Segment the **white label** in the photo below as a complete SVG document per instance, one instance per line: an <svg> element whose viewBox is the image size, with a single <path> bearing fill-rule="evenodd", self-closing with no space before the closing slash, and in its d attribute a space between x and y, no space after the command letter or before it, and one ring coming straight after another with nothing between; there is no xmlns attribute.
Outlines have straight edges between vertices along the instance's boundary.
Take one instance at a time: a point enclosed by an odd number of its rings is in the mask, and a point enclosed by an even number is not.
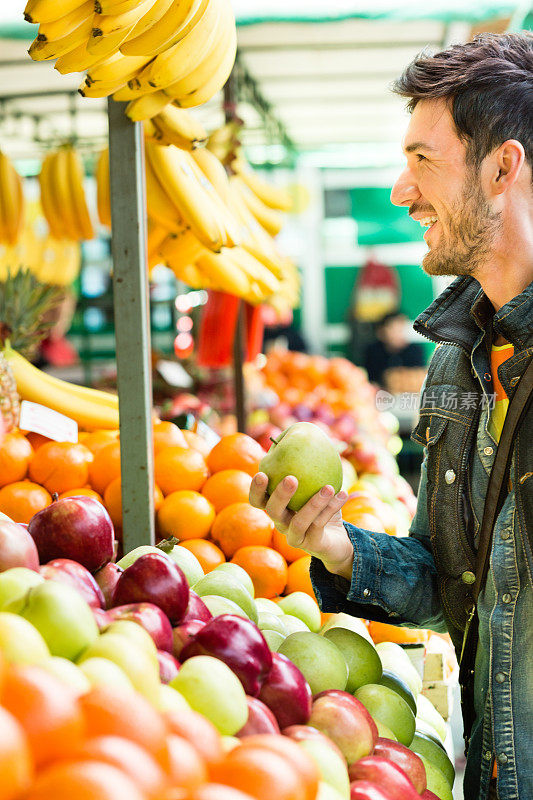
<svg viewBox="0 0 533 800"><path fill-rule="evenodd" d="M165 360L159 360L156 364L156 368L165 381L171 386L186 388L191 388L193 384L193 381L191 377L181 365L176 362Z"/></svg>
<svg viewBox="0 0 533 800"><path fill-rule="evenodd" d="M21 404L19 427L23 431L32 431L43 435L58 442L78 442L78 426L76 421L43 405L24 400Z"/></svg>

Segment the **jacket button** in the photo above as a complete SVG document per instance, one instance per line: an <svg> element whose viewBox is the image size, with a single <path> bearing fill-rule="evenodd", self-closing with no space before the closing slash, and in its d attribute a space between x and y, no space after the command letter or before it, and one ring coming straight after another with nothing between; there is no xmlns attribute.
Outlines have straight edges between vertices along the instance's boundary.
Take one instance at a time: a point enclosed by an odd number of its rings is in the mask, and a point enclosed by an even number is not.
<svg viewBox="0 0 533 800"><path fill-rule="evenodd" d="M486 456L492 456L494 452L493 448L490 446L486 446L483 451Z"/></svg>
<svg viewBox="0 0 533 800"><path fill-rule="evenodd" d="M519 376L516 376L512 378L511 379L509 383L510 383L510 387L512 388L519 382L520 378Z"/></svg>
<svg viewBox="0 0 533 800"><path fill-rule="evenodd" d="M500 534L500 538L503 540L506 540L510 538L510 532L508 529L504 529Z"/></svg>
<svg viewBox="0 0 533 800"><path fill-rule="evenodd" d="M483 756L486 761L488 761L492 760L492 752L488 750L486 752L485 750L484 756Z"/></svg>
<svg viewBox="0 0 533 800"><path fill-rule="evenodd" d="M500 684L501 684L505 681L505 677L504 673L500 672L497 672L494 677L495 677L495 681Z"/></svg>
<svg viewBox="0 0 533 800"><path fill-rule="evenodd" d="M499 753L497 756L497 760L498 764L503 765L507 763L508 759L507 755L504 753Z"/></svg>
<svg viewBox="0 0 533 800"><path fill-rule="evenodd" d="M462 573L461 578L464 584L471 584L475 583L476 577L473 571L466 571Z"/></svg>
<svg viewBox="0 0 533 800"><path fill-rule="evenodd" d="M456 477L454 470L450 469L445 472L445 473L444 477L447 484L451 484L455 481Z"/></svg>
<svg viewBox="0 0 533 800"><path fill-rule="evenodd" d="M502 597L502 602L506 604L510 603L512 601L512 597L511 594L507 593L504 593Z"/></svg>
<svg viewBox="0 0 533 800"><path fill-rule="evenodd" d="M363 591L363 595L365 598L369 596L370 594L370 590L367 588L366 587Z"/></svg>

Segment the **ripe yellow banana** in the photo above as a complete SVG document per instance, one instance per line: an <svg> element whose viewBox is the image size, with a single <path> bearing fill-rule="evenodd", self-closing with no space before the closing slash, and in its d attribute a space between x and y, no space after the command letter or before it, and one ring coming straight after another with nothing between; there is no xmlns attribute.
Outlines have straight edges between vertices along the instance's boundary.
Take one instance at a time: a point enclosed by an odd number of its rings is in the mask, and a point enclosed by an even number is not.
<svg viewBox="0 0 533 800"><path fill-rule="evenodd" d="M190 157L188 153L173 146L159 146L149 141L146 144L146 154L160 183L164 186L169 196L178 209L184 221L191 229L202 243L211 250L218 250L222 247L224 239L224 227L217 210L214 206L208 194L197 179L191 167Z"/></svg>
<svg viewBox="0 0 533 800"><path fill-rule="evenodd" d="M228 250L223 250L227 257L235 262L248 277L252 281L257 284L262 294L267 296L280 289L280 281L257 259L241 247L235 247Z"/></svg>
<svg viewBox="0 0 533 800"><path fill-rule="evenodd" d="M181 38L183 38L198 21L209 5L210 0L175 0L157 22L138 36L133 36L121 46L121 51L126 55L148 55L152 57L170 47Z"/></svg>
<svg viewBox="0 0 533 800"><path fill-rule="evenodd" d="M200 184L209 196L224 226L224 237L223 244L227 247L233 247L240 244L242 238L238 222L225 205L217 192L204 173L199 167L193 157L189 154L189 163L192 171Z"/></svg>
<svg viewBox="0 0 533 800"><path fill-rule="evenodd" d="M129 102L126 111L127 116L133 121L138 121L151 119L163 110L164 107L170 102L170 98L162 91L157 91L151 94L143 94L140 97Z"/></svg>
<svg viewBox="0 0 533 800"><path fill-rule="evenodd" d="M162 258L167 264L185 264L194 263L197 257L203 253L206 249L199 241L189 228L183 227L180 231L169 234L161 245L159 251Z"/></svg>
<svg viewBox="0 0 533 800"><path fill-rule="evenodd" d="M215 253L205 250L196 260L196 265L200 271L207 277L215 289L233 294L242 297L249 295L251 282L239 266L230 260L223 253Z"/></svg>
<svg viewBox="0 0 533 800"><path fill-rule="evenodd" d="M159 114L154 117L152 121L160 133L162 141L166 144L173 144L181 148L192 150L207 142L208 135L201 123L193 117L190 113L169 103Z"/></svg>
<svg viewBox="0 0 533 800"><path fill-rule="evenodd" d="M109 169L109 149L105 148L100 154L96 166L97 202L98 216L101 224L111 228L111 222L110 186Z"/></svg>
<svg viewBox="0 0 533 800"><path fill-rule="evenodd" d="M234 186L230 182L230 190L231 198L228 206L242 225L243 236L242 247L267 267L277 278L281 278L283 274L282 260L271 237L257 221L251 213Z"/></svg>
<svg viewBox="0 0 533 800"><path fill-rule="evenodd" d="M57 239L64 239L64 233L63 221L55 204L55 200L51 190L51 177L54 155L53 153L49 153L43 160L39 177L41 206L52 236Z"/></svg>
<svg viewBox="0 0 533 800"><path fill-rule="evenodd" d="M41 23L38 30L38 38L44 40L52 40L60 38L70 33L86 20L94 16L94 0L87 0L78 6L69 13L48 22Z"/></svg>
<svg viewBox="0 0 533 800"><path fill-rule="evenodd" d="M123 56L119 51L108 58L101 61L88 71L86 78L87 84L106 83L112 83L122 79L125 83L147 64L148 58L144 56L139 57Z"/></svg>
<svg viewBox="0 0 533 800"><path fill-rule="evenodd" d="M231 25L230 39L221 43L219 49L215 49L213 58L208 58L210 76L205 83L197 83L176 88L178 84L173 84L166 90L179 107L186 108L196 107L205 103L222 89L229 77L235 61L237 46L237 34L235 25Z"/></svg>
<svg viewBox="0 0 533 800"><path fill-rule="evenodd" d="M108 97L122 88L127 83L123 80L119 79L113 82L100 82L89 85L86 78L85 81L78 87L78 91L83 97L96 98Z"/></svg>
<svg viewBox="0 0 533 800"><path fill-rule="evenodd" d="M287 212L291 210L293 204L291 195L289 191L280 187L274 186L266 181L249 167L241 158L237 158L231 164L232 168L253 193L267 206L273 209Z"/></svg>
<svg viewBox="0 0 533 800"><path fill-rule="evenodd" d="M24 17L26 21L33 23L42 23L51 22L75 10L80 4L80 0L28 0L24 12Z"/></svg>
<svg viewBox="0 0 533 800"><path fill-rule="evenodd" d="M93 18L93 27L94 35L101 35L105 36L119 32L127 28L129 33L132 29L132 25L136 25L140 20L144 14L149 12L154 4L154 0L141 0L130 10L114 14L95 14Z"/></svg>
<svg viewBox="0 0 533 800"><path fill-rule="evenodd" d="M227 207L230 208L231 204L231 194L228 176L224 167L217 157L211 151L206 148L197 148L192 153L193 159L213 186ZM167 109L175 107L170 105Z"/></svg>
<svg viewBox="0 0 533 800"><path fill-rule="evenodd" d="M179 231L183 224L179 211L166 192L164 187L160 183L152 168L150 161L146 158L146 183L147 213L149 217L161 226L165 228L166 232L171 231Z"/></svg>
<svg viewBox="0 0 533 800"><path fill-rule="evenodd" d="M107 393L96 393L96 390L88 390L83 387L74 388L72 384L56 379L50 380L50 376L46 376L18 353L10 348L5 348L4 354L13 371L18 393L22 399L42 404L77 421L80 426L87 430L104 429L117 429L119 423L118 398L110 405Z"/></svg>
<svg viewBox="0 0 533 800"><path fill-rule="evenodd" d="M207 289L214 288L209 280L199 269L194 263L183 263L179 261L165 261L166 265L172 270L177 278L188 286L193 289Z"/></svg>
<svg viewBox="0 0 533 800"><path fill-rule="evenodd" d="M82 72L100 62L102 57L98 54L92 54L88 52L87 47L88 39L68 52L58 58L53 67L61 74L68 74L74 72Z"/></svg>
<svg viewBox="0 0 533 800"><path fill-rule="evenodd" d="M92 29L92 17L89 17L68 34L58 39L41 41L38 38L33 41L28 51L31 58L35 61L40 61L54 59L60 57L87 41Z"/></svg>
<svg viewBox="0 0 533 800"><path fill-rule="evenodd" d="M97 14L113 15L125 13L136 8L139 4L140 0L95 0L94 8Z"/></svg>
<svg viewBox="0 0 533 800"><path fill-rule="evenodd" d="M155 0L155 1L150 10L143 15L138 21L129 36L129 39L136 38L147 31L154 25L158 24L161 19L171 6L174 0Z"/></svg>
<svg viewBox="0 0 533 800"><path fill-rule="evenodd" d="M92 28L87 44L87 49L89 53L98 54L101 59L107 58L119 51L120 46L133 28L135 23L127 27L103 36L97 28Z"/></svg>
<svg viewBox="0 0 533 800"><path fill-rule="evenodd" d="M50 177L50 184L54 206L64 223L63 228L65 233L65 237L77 241L82 237L74 211L72 204L72 196L69 178L67 153L65 148L61 148L53 155Z"/></svg>
<svg viewBox="0 0 533 800"><path fill-rule="evenodd" d="M235 187L240 196L250 211L262 227L272 236L277 235L283 226L283 219L280 213L266 206L246 185L239 176L235 175L230 180L231 184Z"/></svg>
<svg viewBox="0 0 533 800"><path fill-rule="evenodd" d="M10 245L14 245L18 239L22 227L24 198L21 178L6 155L0 151L0 214L2 230L2 241Z"/></svg>
<svg viewBox="0 0 533 800"><path fill-rule="evenodd" d="M77 223L77 227L81 234L81 238L88 240L94 238L94 231L87 204L83 185L84 177L84 173L83 164L79 155L72 147L65 149L68 177L73 213Z"/></svg>

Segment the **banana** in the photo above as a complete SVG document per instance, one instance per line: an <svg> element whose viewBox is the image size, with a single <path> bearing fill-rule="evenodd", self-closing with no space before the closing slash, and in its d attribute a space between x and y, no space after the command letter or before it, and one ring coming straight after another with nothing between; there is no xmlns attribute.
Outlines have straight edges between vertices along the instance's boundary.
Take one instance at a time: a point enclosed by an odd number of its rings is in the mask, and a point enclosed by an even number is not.
<svg viewBox="0 0 533 800"><path fill-rule="evenodd" d="M129 12L130 10L134 10L139 4L140 0L95 0L94 5L94 9L97 14L112 15L120 14Z"/></svg>
<svg viewBox="0 0 533 800"><path fill-rule="evenodd" d="M126 55L148 55L153 56L163 51L185 36L197 23L209 5L210 0L175 0L159 20L147 30L138 36L133 36L121 46L121 52Z"/></svg>
<svg viewBox="0 0 533 800"><path fill-rule="evenodd" d="M110 34L102 35L98 28L92 28L87 44L87 49L89 53L98 54L101 59L107 58L119 51L120 46L134 27L135 23L131 23L128 27L122 28Z"/></svg>
<svg viewBox="0 0 533 800"><path fill-rule="evenodd" d="M202 274L204 274L215 289L239 296L247 296L250 291L250 281L243 271L233 262L221 253L214 253L206 250L195 261L196 265Z"/></svg>
<svg viewBox="0 0 533 800"><path fill-rule="evenodd" d="M153 123L159 131L165 144L173 144L179 147L192 150L198 147L206 142L208 137L207 133L204 128L190 113L169 103L160 113L153 118Z"/></svg>
<svg viewBox="0 0 533 800"><path fill-rule="evenodd" d="M130 88L128 84L119 89L112 96L115 101L122 101L129 102L133 100L139 99L140 95L138 91L135 91Z"/></svg>
<svg viewBox="0 0 533 800"><path fill-rule="evenodd" d="M34 23L44 23L51 22L73 11L81 5L80 0L28 0L24 12L24 19L29 22Z"/></svg>
<svg viewBox="0 0 533 800"><path fill-rule="evenodd" d="M128 28L128 32L132 31L132 24L136 25L140 20L144 14L149 12L154 4L155 0L141 0L136 6L129 10L121 13L113 14L95 14L93 18L93 27L94 35L99 35L106 36Z"/></svg>
<svg viewBox="0 0 533 800"><path fill-rule="evenodd" d="M231 165L233 170L256 196L267 206L273 209L287 212L291 210L293 203L289 190L274 186L265 181L246 164L242 158L235 158Z"/></svg>
<svg viewBox="0 0 533 800"><path fill-rule="evenodd" d="M283 226L283 219L280 213L266 206L246 185L239 176L236 175L231 177L230 181L231 185L235 187L240 196L250 211L262 227L272 236L277 235Z"/></svg>
<svg viewBox="0 0 533 800"><path fill-rule="evenodd" d="M68 171L68 162L66 148L60 148L53 156L50 174L50 183L54 206L64 222L63 227L65 233L65 237L76 241L83 237L78 225L72 205L72 197Z"/></svg>
<svg viewBox="0 0 533 800"><path fill-rule="evenodd" d="M125 83L147 64L149 59L144 56L138 57L124 56L118 52L106 59L101 61L89 70L86 78L87 84L106 83L112 83L122 79Z"/></svg>
<svg viewBox="0 0 533 800"><path fill-rule="evenodd" d="M126 108L126 115L133 121L139 121L153 118L157 114L161 112L166 105L170 102L170 98L162 91L157 91L152 94L145 94L138 98L129 102Z"/></svg>
<svg viewBox="0 0 533 800"><path fill-rule="evenodd" d="M102 60L99 54L92 54L87 51L87 39L84 42L58 58L53 67L61 74L68 74L74 72L82 72L91 67L97 64Z"/></svg>
<svg viewBox="0 0 533 800"><path fill-rule="evenodd" d="M50 235L41 241L41 250L38 258L38 262L33 270L40 282L63 286L69 286L75 281L79 274L81 265L81 251L79 243L65 240L56 240Z"/></svg>
<svg viewBox="0 0 533 800"><path fill-rule="evenodd" d="M189 228L183 228L178 232L169 234L161 245L159 252L164 261L170 264L186 264L193 263L206 249L199 241Z"/></svg>
<svg viewBox="0 0 533 800"><path fill-rule="evenodd" d="M98 216L101 224L111 228L111 222L110 188L109 167L109 149L105 148L100 154L97 162L95 175L97 187L97 204Z"/></svg>
<svg viewBox="0 0 533 800"><path fill-rule="evenodd" d="M18 353L10 348L5 348L4 354L12 369L18 392L21 398L44 405L77 421L80 426L87 430L104 429L117 429L119 425L118 397L113 405L109 404L107 393L101 393L81 387L74 388L72 384L56 379L52 380Z"/></svg>
<svg viewBox="0 0 533 800"><path fill-rule="evenodd" d="M57 39L69 34L74 30L84 21L94 16L94 4L93 0L87 0L69 13L65 15L48 22L41 23L38 30L38 39L43 40L52 40Z"/></svg>
<svg viewBox="0 0 533 800"><path fill-rule="evenodd" d="M228 205L236 218L242 223L244 233L241 247L260 261L279 279L283 276L282 260L272 239L257 221L230 182L230 190L231 198Z"/></svg>
<svg viewBox="0 0 533 800"><path fill-rule="evenodd" d="M189 155L189 161L191 169L198 181L208 194L224 226L224 239L223 244L227 247L232 247L240 244L242 237L238 222L225 205L217 192L191 155Z"/></svg>
<svg viewBox="0 0 533 800"><path fill-rule="evenodd" d="M199 269L196 265L191 263L171 262L167 262L167 266L173 271L176 278L184 283L192 289L208 289L213 288L209 280Z"/></svg>
<svg viewBox="0 0 533 800"><path fill-rule="evenodd" d="M228 250L221 251L242 269L251 281L258 285L259 289L263 295L270 295L280 289L280 281L257 259L245 250L240 247L235 247Z"/></svg>
<svg viewBox="0 0 533 800"><path fill-rule="evenodd" d="M221 90L228 79L235 61L237 46L237 34L235 24L232 24L230 32L230 39L221 43L219 47L215 49L215 55L207 60L209 65L205 72L211 76L204 82L184 85L173 84L165 90L175 101L176 105L183 108L189 108L201 105L205 103ZM201 73L203 81L203 68Z"/></svg>
<svg viewBox="0 0 533 800"><path fill-rule="evenodd" d="M128 81L128 86L132 91L134 97L138 97L144 94L154 93L157 89L157 87L153 86L149 83L149 79L152 60L142 70Z"/></svg>
<svg viewBox="0 0 533 800"><path fill-rule="evenodd" d="M163 147L147 141L146 146L146 154L160 183L164 186L169 196L178 209L185 223L189 225L199 240L210 249L219 250L223 244L224 238L224 232L219 213L205 190L197 179L191 167L190 156L184 151L173 146Z"/></svg>
<svg viewBox="0 0 533 800"><path fill-rule="evenodd" d="M65 235L64 224L57 207L51 190L52 168L55 154L50 153L44 158L39 176L41 206L52 236L57 239L63 239Z"/></svg>
<svg viewBox="0 0 533 800"><path fill-rule="evenodd" d="M77 227L81 234L81 238L88 240L94 238L94 231L87 204L83 185L84 175L83 165L79 155L71 146L65 150L66 156L68 178L73 212L75 218L77 222Z"/></svg>
<svg viewBox="0 0 533 800"><path fill-rule="evenodd" d="M106 82L107 83L101 82L94 84L88 84L87 79L78 87L78 91L81 96L91 98L101 98L110 96L125 86L125 81L120 79L112 83Z"/></svg>
<svg viewBox="0 0 533 800"><path fill-rule="evenodd" d="M163 52L156 56L151 66L149 78L150 85L160 88L165 88L187 76L196 64L201 63L214 46L218 40L218 27L223 24L223 5L229 4L229 0L210 0L206 10L202 17L189 33Z"/></svg>
<svg viewBox="0 0 533 800"><path fill-rule="evenodd" d="M146 183L147 213L150 218L166 229L166 232L171 231L179 231L183 225L183 221L177 208L171 200L155 174L149 160L146 158Z"/></svg>
<svg viewBox="0 0 533 800"><path fill-rule="evenodd" d="M22 180L11 162L4 153L0 152L0 214L2 221L3 236L2 241L10 245L14 245L18 239L23 221L23 205L24 201L22 185Z"/></svg>
<svg viewBox="0 0 533 800"><path fill-rule="evenodd" d="M87 41L92 29L92 17L89 17L68 34L58 39L42 41L35 39L32 43L28 51L31 58L35 61L40 61L54 59L60 57Z"/></svg>
<svg viewBox="0 0 533 800"><path fill-rule="evenodd" d="M143 34L154 25L159 24L159 22L163 16L168 10L174 1L175 0L155 0L155 1L150 10L141 17L130 34L129 39L133 39Z"/></svg>

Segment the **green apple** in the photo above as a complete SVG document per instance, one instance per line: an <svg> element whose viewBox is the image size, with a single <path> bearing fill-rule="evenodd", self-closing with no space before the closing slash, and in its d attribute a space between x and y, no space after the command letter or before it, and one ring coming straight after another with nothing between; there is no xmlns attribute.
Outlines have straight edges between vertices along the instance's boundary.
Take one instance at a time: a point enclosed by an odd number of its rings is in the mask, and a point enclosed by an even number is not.
<svg viewBox="0 0 533 800"><path fill-rule="evenodd" d="M248 709L245 692L240 681L226 664L219 659L209 656L195 656L186 660L175 677L171 680L170 685L181 693L192 708L207 717L223 735L233 736L244 726L248 717Z"/></svg>
<svg viewBox="0 0 533 800"><path fill-rule="evenodd" d="M96 657L106 658L118 665L126 674L135 688L155 705L159 698L159 692L160 682L158 665L151 655L137 642L125 635L106 631L99 639L87 648L80 659L81 663L88 659Z"/></svg>
<svg viewBox="0 0 533 800"><path fill-rule="evenodd" d="M417 712L417 701L407 683L399 676L387 670L383 672L382 676L378 681L374 681L395 691L406 701L415 715Z"/></svg>
<svg viewBox="0 0 533 800"><path fill-rule="evenodd" d="M358 689L353 695L362 702L375 720L379 720L392 730L398 741L408 747L412 741L415 731L415 716L406 701L395 691L379 684L366 684Z"/></svg>
<svg viewBox="0 0 533 800"><path fill-rule="evenodd" d="M47 644L41 634L33 625L23 618L15 614L7 612L0 612L0 651L8 663L19 664L41 664L50 657L50 652Z"/></svg>
<svg viewBox="0 0 533 800"><path fill-rule="evenodd" d="M348 800L350 793L350 785L346 761L332 748L324 746L323 742L319 739L308 738L299 741L300 745L311 757L318 769L322 780L334 789L343 800Z"/></svg>
<svg viewBox="0 0 533 800"><path fill-rule="evenodd" d="M266 612L258 612L258 628L263 631L267 630L276 631L285 637L287 634L287 630L284 624L282 617Z"/></svg>
<svg viewBox="0 0 533 800"><path fill-rule="evenodd" d="M263 630L262 633L268 645L269 649L273 652L277 652L281 644L287 637L279 632L272 630Z"/></svg>
<svg viewBox="0 0 533 800"><path fill-rule="evenodd" d="M253 622L257 622L257 610L253 599L242 583L231 574L213 570L198 581L193 587L194 591L201 597L205 595L218 595L236 603Z"/></svg>
<svg viewBox="0 0 533 800"><path fill-rule="evenodd" d="M174 688L166 684L161 684L158 707L162 711L175 711L180 712L190 709L190 706L181 693Z"/></svg>
<svg viewBox="0 0 533 800"><path fill-rule="evenodd" d="M290 634L298 632L309 632L309 628L300 618L288 613L283 615L283 623L287 632Z"/></svg>
<svg viewBox="0 0 533 800"><path fill-rule="evenodd" d="M334 627L341 627L350 630L352 630L365 638L374 646L373 641L364 622L359 618L340 612L335 614L325 622L320 631L322 634Z"/></svg>
<svg viewBox="0 0 533 800"><path fill-rule="evenodd" d="M425 768L426 773L427 789L432 792L441 800L453 800L452 788L443 772L428 759L424 756L419 754L419 756L422 760Z"/></svg>
<svg viewBox="0 0 533 800"><path fill-rule="evenodd" d="M315 800L343 800L344 796L335 789L329 784L324 781L319 781L318 791Z"/></svg>
<svg viewBox="0 0 533 800"><path fill-rule="evenodd" d="M127 688L134 691L133 684L124 670L117 664L107 658L99 657L90 657L79 664L79 669L87 678L92 687L100 685L109 686L116 686L120 688Z"/></svg>
<svg viewBox="0 0 533 800"><path fill-rule="evenodd" d="M79 667L67 659L57 656L52 656L40 665L44 670L57 677L63 684L71 687L79 697L84 694L92 687L89 680Z"/></svg>
<svg viewBox="0 0 533 800"><path fill-rule="evenodd" d="M426 722L434 728L443 742L446 738L447 733L446 724L442 716L436 709L431 701L424 694L419 694L417 698L417 705L416 714L417 718Z"/></svg>
<svg viewBox="0 0 533 800"><path fill-rule="evenodd" d="M227 598L216 595L203 595L202 600L205 604L212 615L214 617L224 614L233 614L248 619L250 619L238 604Z"/></svg>
<svg viewBox="0 0 533 800"><path fill-rule="evenodd" d="M341 488L348 493L357 480L357 474L355 469L352 463L348 460L342 457L341 458L341 463L343 475L342 486Z"/></svg>
<svg viewBox="0 0 533 800"><path fill-rule="evenodd" d="M200 563L195 554L190 551L186 548L176 544L167 554L169 558L175 562L181 569L185 575L188 585L191 587L205 575L204 571ZM159 549L160 553L164 551Z"/></svg>
<svg viewBox="0 0 533 800"><path fill-rule="evenodd" d="M395 643L389 642L382 642L376 645L376 649L381 659L384 671L389 671L403 679L408 685L415 697L421 692L422 686L422 679L407 654L401 646Z"/></svg>
<svg viewBox="0 0 533 800"><path fill-rule="evenodd" d="M9 605L13 614L17 612L14 604L18 599L20 602L20 609L24 604L24 598L28 590L44 582L44 578L36 571L22 567L14 567L0 573L0 611Z"/></svg>
<svg viewBox="0 0 533 800"><path fill-rule="evenodd" d="M123 571L133 564L137 559L143 555L151 553L162 554L167 555L162 550L154 546L144 545L133 549L125 555L116 563Z"/></svg>
<svg viewBox="0 0 533 800"><path fill-rule="evenodd" d="M341 460L338 452L330 439L318 426L308 422L299 422L292 425L279 435L259 464L259 469L269 477L268 493L271 494L282 479L288 475L294 475L298 481L298 487L288 504L288 508L294 511L299 511L305 503L325 485L332 485L336 494L341 489L343 477Z"/></svg>
<svg viewBox="0 0 533 800"><path fill-rule="evenodd" d="M394 741L398 741L397 738L390 728L379 720L374 720L378 731L378 736L381 738L386 738Z"/></svg>
<svg viewBox="0 0 533 800"><path fill-rule="evenodd" d="M255 598L256 607L258 612L269 612L275 614L282 617L284 613L277 603L269 599L265 598Z"/></svg>
<svg viewBox="0 0 533 800"><path fill-rule="evenodd" d="M317 633L320 629L321 623L321 614L317 602L309 595L304 592L297 591L279 599L278 604L285 613L296 617L303 621L310 631Z"/></svg>
<svg viewBox="0 0 533 800"><path fill-rule="evenodd" d="M416 731L411 744L410 749L430 762L444 774L450 786L453 787L455 776L455 770L452 763L443 747L419 731Z"/></svg>
<svg viewBox="0 0 533 800"><path fill-rule="evenodd" d="M428 723L424 720L416 716L416 731L420 732L432 739L441 746L444 746L444 739L432 725Z"/></svg>
<svg viewBox="0 0 533 800"><path fill-rule="evenodd" d="M148 655L152 657L154 664L157 664L157 649L154 641L146 629L139 624L131 620L116 620L109 625L104 633L114 633L125 636L140 646Z"/></svg>
<svg viewBox="0 0 533 800"><path fill-rule="evenodd" d="M342 653L348 666L349 673L346 691L353 693L361 686L368 683L377 683L382 675L382 665L374 646L370 644L366 638L351 630L339 627L333 627L323 634L324 638L334 643Z"/></svg>
<svg viewBox="0 0 533 800"><path fill-rule="evenodd" d="M25 605L19 613L39 630L46 642L52 655L61 656L70 660L75 660L93 643L98 639L98 627L91 609L79 593L69 585L53 581L46 581L29 590L25 599Z"/></svg>
<svg viewBox="0 0 533 800"><path fill-rule="evenodd" d="M218 572L227 573L231 575L243 584L252 598L255 596L255 589L252 581L246 570L237 564L230 562L224 562L216 567L212 572Z"/></svg>
<svg viewBox="0 0 533 800"><path fill-rule="evenodd" d="M278 652L287 657L300 669L309 684L313 695L328 689L344 690L348 679L348 667L342 653L334 643L317 634L308 631L290 634L279 647Z"/></svg>

